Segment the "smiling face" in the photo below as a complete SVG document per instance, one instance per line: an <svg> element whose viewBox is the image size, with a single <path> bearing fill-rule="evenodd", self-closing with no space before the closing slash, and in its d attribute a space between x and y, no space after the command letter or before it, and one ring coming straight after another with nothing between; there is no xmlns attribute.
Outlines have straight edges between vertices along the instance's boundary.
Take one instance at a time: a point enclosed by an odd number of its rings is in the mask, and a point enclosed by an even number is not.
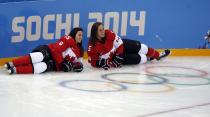
<svg viewBox="0 0 210 117"><path fill-rule="evenodd" d="M76 42L77 43L81 43L83 36L83 32L82 31L78 31L76 34L75 38Z"/></svg>
<svg viewBox="0 0 210 117"><path fill-rule="evenodd" d="M102 37L103 39L105 36L105 31L103 25L99 25L98 28L97 33L97 37L100 41Z"/></svg>

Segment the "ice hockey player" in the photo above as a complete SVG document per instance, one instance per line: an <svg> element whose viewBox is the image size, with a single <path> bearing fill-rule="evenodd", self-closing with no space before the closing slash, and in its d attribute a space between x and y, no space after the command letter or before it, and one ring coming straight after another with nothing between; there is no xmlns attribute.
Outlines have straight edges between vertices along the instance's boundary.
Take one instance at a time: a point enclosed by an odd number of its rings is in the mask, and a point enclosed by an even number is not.
<svg viewBox="0 0 210 117"><path fill-rule="evenodd" d="M83 69L83 65L81 61L81 59L83 56L84 50L82 46L83 29L78 27L72 30L69 35L66 35L60 38L57 42L49 44L50 45L41 45L35 48L32 52L27 55L19 57L11 61L6 63L5 66L9 73L10 74L38 74L49 71L59 71L70 72L68 71L81 72Z"/></svg>
<svg viewBox="0 0 210 117"><path fill-rule="evenodd" d="M95 23L94 23L91 29L91 33L88 45L88 61L93 67L102 68L106 70L107 70L111 67L120 67L121 65L125 65L142 64L147 62L147 60L152 60L154 59L159 60L169 55L171 51L167 49L160 53L153 48L149 47L146 45L138 41L129 39L122 39L117 35L113 32L109 30L104 30L104 26L101 22L97 22Z"/></svg>

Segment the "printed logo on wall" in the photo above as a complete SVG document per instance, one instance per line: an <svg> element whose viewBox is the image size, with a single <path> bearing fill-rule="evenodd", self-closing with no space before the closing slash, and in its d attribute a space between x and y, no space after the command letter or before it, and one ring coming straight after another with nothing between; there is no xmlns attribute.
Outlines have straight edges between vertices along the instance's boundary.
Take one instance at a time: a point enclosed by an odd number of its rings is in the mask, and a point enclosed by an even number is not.
<svg viewBox="0 0 210 117"><path fill-rule="evenodd" d="M147 11L125 11L121 12L114 11L110 12L89 12L88 14L88 18L79 18L85 16L81 16L81 13L77 13L57 14L46 14L43 16L36 15L36 16L17 16L12 19L12 32L11 43L19 43L25 41L23 40L30 41L38 41L41 39L48 40L59 39L61 36L65 34L67 35L70 31L72 27L78 27L82 25L82 22L93 20L95 21L91 21L87 23L89 24L84 24L84 29L87 29L87 38L90 37L90 30L92 26L96 21L99 22L103 22L104 24L105 29L110 29L112 30L120 36L127 36L127 33L129 29L133 29L131 30L137 29L136 33L135 34L139 36L144 36L145 32L146 12ZM62 31L66 32L63 34ZM54 29L54 31L51 30Z"/></svg>
<svg viewBox="0 0 210 117"><path fill-rule="evenodd" d="M127 38L140 41L154 48L209 48L208 45L210 41L208 35L205 40L198 38L202 33L206 33L205 31L209 29L209 23L210 15L206 15L206 7L207 9L210 1L204 0L199 2L195 0L190 1L186 0L172 2L165 0L165 2L141 0L134 1L124 0L122 4L120 0L92 0L88 1L80 0L73 1L69 0L49 0L38 0L35 2L28 2L0 4L0 39L1 48L8 50L6 53L3 49L0 49L0 58L5 58L25 55L38 45L53 43L62 36L66 35L75 27L82 27L84 30L83 45L86 51L92 24L96 22L102 22L105 29L110 29L122 38ZM204 14L199 14L199 17L196 16L194 11ZM167 6L178 6L176 7L165 7ZM49 10L49 6L57 6L55 7L51 7ZM189 39L195 40L190 42ZM199 18L204 17L206 18Z"/></svg>

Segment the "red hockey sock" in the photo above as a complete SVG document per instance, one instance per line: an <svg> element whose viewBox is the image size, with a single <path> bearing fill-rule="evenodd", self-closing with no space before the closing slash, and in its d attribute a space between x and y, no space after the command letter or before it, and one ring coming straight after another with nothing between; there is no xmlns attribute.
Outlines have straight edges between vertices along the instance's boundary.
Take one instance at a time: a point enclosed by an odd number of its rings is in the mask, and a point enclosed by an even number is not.
<svg viewBox="0 0 210 117"><path fill-rule="evenodd" d="M159 52L152 48L148 48L148 52L146 56L151 58L155 58L155 59L159 57Z"/></svg>
<svg viewBox="0 0 210 117"><path fill-rule="evenodd" d="M22 56L13 60L12 61L14 66L26 65L31 64L31 59L29 55L25 55L27 56Z"/></svg>
<svg viewBox="0 0 210 117"><path fill-rule="evenodd" d="M27 64L29 65L20 66L16 67L16 73L19 74L29 74L33 73L33 65L31 64Z"/></svg>

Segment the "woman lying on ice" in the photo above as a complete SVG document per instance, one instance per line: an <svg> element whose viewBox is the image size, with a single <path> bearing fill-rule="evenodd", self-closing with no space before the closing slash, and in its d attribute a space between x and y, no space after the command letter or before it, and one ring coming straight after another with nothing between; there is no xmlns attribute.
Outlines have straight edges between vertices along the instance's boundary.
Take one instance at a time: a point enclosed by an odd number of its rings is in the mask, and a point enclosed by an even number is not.
<svg viewBox="0 0 210 117"><path fill-rule="evenodd" d="M167 49L160 53L153 48L149 47L146 45L136 40L122 39L110 30L104 30L103 24L101 22L97 22L95 23L94 23L91 29L91 34L88 45L88 57L89 55L88 62L94 67L102 68L106 70L107 70L111 67L119 67L122 65L142 64L147 62L147 60L152 60L154 59L159 60L169 55L171 51Z"/></svg>
<svg viewBox="0 0 210 117"><path fill-rule="evenodd" d="M84 50L82 46L83 29L81 28L74 28L70 33L69 35L66 35L60 38L57 42L49 44L50 45L41 45L37 47L30 53L28 55L22 56L11 61L6 63L5 66L10 74L29 74L34 73L38 74L49 71L60 71L69 72L67 71L81 72L83 69L83 65L80 59L83 57Z"/></svg>

